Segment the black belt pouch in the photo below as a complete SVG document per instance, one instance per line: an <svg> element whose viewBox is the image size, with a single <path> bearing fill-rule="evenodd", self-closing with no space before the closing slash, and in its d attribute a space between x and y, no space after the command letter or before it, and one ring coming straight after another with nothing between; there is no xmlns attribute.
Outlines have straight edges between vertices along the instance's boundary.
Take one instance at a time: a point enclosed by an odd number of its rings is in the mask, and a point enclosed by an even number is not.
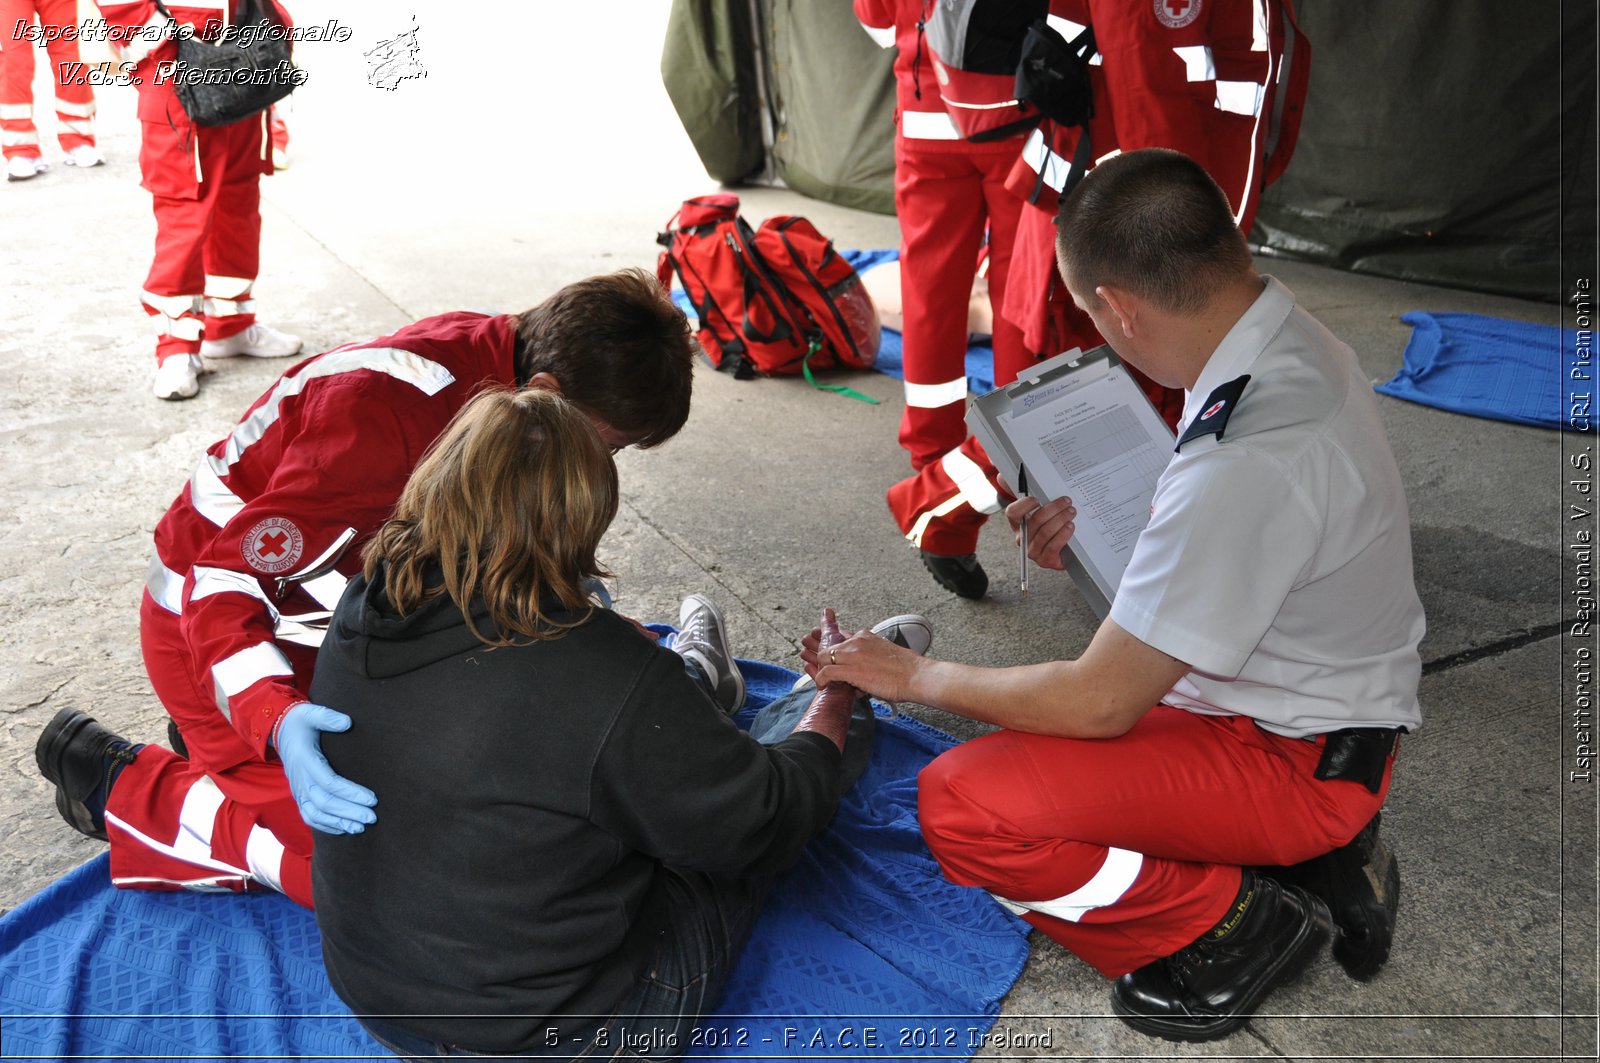
<svg viewBox="0 0 1600 1063"><path fill-rule="evenodd" d="M1326 734L1323 753L1313 776L1319 780L1342 780L1358 782L1375 794L1379 791L1389 756L1393 751L1402 728L1348 728Z"/></svg>

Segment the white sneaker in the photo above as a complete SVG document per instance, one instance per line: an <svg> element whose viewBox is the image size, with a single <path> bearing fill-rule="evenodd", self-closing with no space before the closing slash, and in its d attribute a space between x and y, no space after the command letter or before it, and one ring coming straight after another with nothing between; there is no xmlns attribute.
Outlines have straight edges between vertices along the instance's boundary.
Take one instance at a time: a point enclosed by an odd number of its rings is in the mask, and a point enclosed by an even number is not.
<svg viewBox="0 0 1600 1063"><path fill-rule="evenodd" d="M18 181L30 179L38 174L46 171L50 168L40 157L19 156L8 160L6 168L7 181Z"/></svg>
<svg viewBox="0 0 1600 1063"><path fill-rule="evenodd" d="M918 614L902 614L884 620L873 626L872 632L899 646L910 649L919 656L925 656L931 646L933 638L930 621ZM790 690L798 691L814 685L812 676L802 674Z"/></svg>
<svg viewBox="0 0 1600 1063"><path fill-rule="evenodd" d="M203 363L198 355L171 355L161 361L154 379L153 392L156 397L166 400L180 400L194 397L199 392L199 377L203 369Z"/></svg>
<svg viewBox="0 0 1600 1063"><path fill-rule="evenodd" d="M202 342L201 355L207 358L225 359L241 355L259 358L276 358L292 356L300 352L303 345L301 338L262 324L258 322L238 333L220 340L206 340Z"/></svg>
<svg viewBox="0 0 1600 1063"><path fill-rule="evenodd" d="M106 162L103 155L96 146L86 145L81 145L66 153L64 160L65 165L83 168L89 168L102 165Z"/></svg>

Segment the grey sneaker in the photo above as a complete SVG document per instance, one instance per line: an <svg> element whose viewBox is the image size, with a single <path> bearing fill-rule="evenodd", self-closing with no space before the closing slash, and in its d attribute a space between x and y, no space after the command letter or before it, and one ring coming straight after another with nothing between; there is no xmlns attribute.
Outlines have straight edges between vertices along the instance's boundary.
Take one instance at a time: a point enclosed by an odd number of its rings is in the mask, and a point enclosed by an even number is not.
<svg viewBox="0 0 1600 1063"><path fill-rule="evenodd" d="M919 656L925 656L931 645L933 637L930 621L920 614L901 614L881 621L872 628L872 632L899 646L910 649ZM813 679L803 673L790 690L799 691L815 684Z"/></svg>
<svg viewBox="0 0 1600 1063"><path fill-rule="evenodd" d="M731 715L741 708L745 700L746 686L727 641L725 622L717 607L703 595L693 594L684 599L680 607L678 631L671 648L685 659L694 661L704 674L714 691L714 700L723 711Z"/></svg>

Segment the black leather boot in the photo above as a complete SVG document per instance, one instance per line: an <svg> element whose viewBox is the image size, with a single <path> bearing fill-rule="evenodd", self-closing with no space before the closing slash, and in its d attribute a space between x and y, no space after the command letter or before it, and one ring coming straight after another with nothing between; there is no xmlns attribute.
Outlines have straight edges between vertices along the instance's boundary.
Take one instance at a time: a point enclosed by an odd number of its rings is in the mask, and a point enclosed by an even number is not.
<svg viewBox="0 0 1600 1063"><path fill-rule="evenodd" d="M106 840L104 809L110 789L121 769L132 762L140 748L106 729L81 711L68 708L59 711L45 727L36 743L36 761L42 775L56 787L56 806L66 822L81 833L100 840Z"/></svg>
<svg viewBox="0 0 1600 1063"><path fill-rule="evenodd" d="M924 550L919 553L923 564L939 585L961 597L974 600L983 598L988 588L988 577L975 554L956 556L934 554Z"/></svg>
<svg viewBox="0 0 1600 1063"><path fill-rule="evenodd" d="M1285 887L1246 868L1237 899L1221 923L1176 953L1122 976L1113 984L1112 1008L1127 1024L1144 1033L1174 1041L1208 1041L1227 1035L1247 1022L1271 991L1301 975L1331 934L1331 919L1321 900L1295 887Z"/></svg>
<svg viewBox="0 0 1600 1063"><path fill-rule="evenodd" d="M1401 881L1396 860L1378 836L1381 814L1373 819L1351 842L1323 856L1288 867L1260 869L1262 873L1310 892L1326 903L1338 932L1332 947L1334 957L1351 977L1361 981L1371 980L1387 961L1393 940Z"/></svg>

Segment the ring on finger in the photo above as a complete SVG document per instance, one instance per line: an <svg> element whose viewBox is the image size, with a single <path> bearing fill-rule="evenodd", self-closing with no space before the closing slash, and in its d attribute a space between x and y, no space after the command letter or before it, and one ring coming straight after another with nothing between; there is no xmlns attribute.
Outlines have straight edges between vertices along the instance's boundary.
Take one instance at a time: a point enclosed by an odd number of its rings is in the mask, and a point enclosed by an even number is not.
<svg viewBox="0 0 1600 1063"><path fill-rule="evenodd" d="M830 663L837 665L836 651L833 648L829 648Z"/></svg>

